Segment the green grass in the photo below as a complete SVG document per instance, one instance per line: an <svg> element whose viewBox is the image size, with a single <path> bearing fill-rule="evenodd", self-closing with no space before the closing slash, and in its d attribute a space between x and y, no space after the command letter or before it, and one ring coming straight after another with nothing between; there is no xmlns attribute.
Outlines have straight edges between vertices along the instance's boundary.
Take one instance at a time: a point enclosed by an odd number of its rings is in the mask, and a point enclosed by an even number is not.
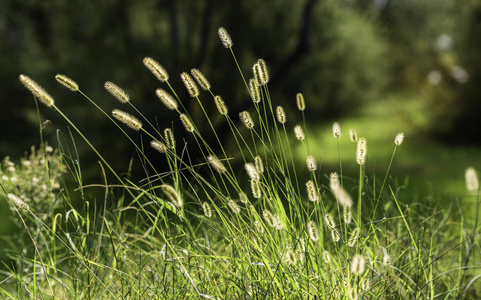
<svg viewBox="0 0 481 300"><path fill-rule="evenodd" d="M144 118L133 102L125 106L134 115L111 121L118 125L118 137L128 139L137 153L130 166L140 166L146 172L142 178L130 178L115 170L82 132L61 110L64 101L47 103L69 122L73 132L69 141L59 132L58 149L61 160L76 184L57 190L44 200L47 209L34 205L35 194L19 196L31 207L27 209L12 196L7 196L16 226L24 230L6 237L9 260L0 273L0 295L5 298L76 299L352 299L430 299L475 298L481 289L476 277L481 269L477 220L473 211L479 202L478 191L470 196L463 186L465 163L461 156L445 165L435 159L453 158L455 151L413 136L419 129L426 126L426 119L410 110L420 102L396 97L370 105L359 116L339 121L344 132L338 140L332 136L330 125L291 124L290 117L295 113L304 119L303 111L289 111L285 120L276 115L277 107L270 95L266 68L260 60L255 69L261 101L252 103L249 113L231 112L222 116L237 150L235 155L225 151L233 145L223 145L211 120L214 113L205 111L202 103L215 100L214 88L198 93L188 81L191 99L180 99L168 80L160 84L173 95L179 105L172 108L172 121L180 123L182 118L188 132L175 132L172 139L168 128L158 128ZM104 181L94 186L84 184L76 144L85 142L98 155ZM355 128L359 136L367 139L367 159L365 165L356 163L356 144L350 141L346 131ZM193 120L182 101L196 101L204 114L204 120ZM52 177L51 158L39 156L47 181ZM34 82L21 80L41 102L43 96ZM406 134L405 142L395 148L394 137L399 131ZM301 125L307 137L293 137L294 125ZM438 175L442 167L454 169L450 179ZM163 153L147 154L152 139ZM308 169L305 158L312 154L319 164ZM103 197L91 197L88 190L103 189ZM164 160L169 169L158 169L158 159ZM15 193L14 187L5 186L5 194ZM198 130L196 121L204 122L208 127ZM74 192L81 200L80 205L72 201ZM124 125L134 129L139 138L131 139L132 130ZM230 47L234 59L233 68L240 68ZM427 160L424 155L428 150L433 152ZM218 145L210 145L205 140L213 140ZM92 109L104 110L96 104ZM242 72L241 79L249 86ZM81 92L89 102L96 103ZM450 196L451 204L444 202Z"/></svg>

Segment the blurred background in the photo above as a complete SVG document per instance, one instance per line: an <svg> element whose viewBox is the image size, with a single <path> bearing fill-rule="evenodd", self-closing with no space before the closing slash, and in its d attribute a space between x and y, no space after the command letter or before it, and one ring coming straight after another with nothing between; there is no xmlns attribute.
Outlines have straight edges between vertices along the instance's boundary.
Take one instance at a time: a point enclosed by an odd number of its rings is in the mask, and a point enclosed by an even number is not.
<svg viewBox="0 0 481 300"><path fill-rule="evenodd" d="M32 0L0 0L0 97L2 105L0 121L1 132L0 157L10 156L12 161L18 160L31 146L40 144L39 125L35 103L31 95L18 81L19 74L26 74L43 86L56 99L56 104L83 132L120 173L127 171L133 149L108 120L79 94L70 92L55 81L55 74L64 74L77 81L81 90L107 111L117 107L130 111L104 90L103 83L108 80L116 83L128 92L134 105L161 128L181 126L177 116L162 105L153 92L161 85L141 63L145 56L153 57L169 71L172 84L200 128L205 126L199 106L189 98L180 81L179 73L198 67L211 82L213 92L223 97L234 120L239 111L253 107L231 55L221 44L217 35L217 27L224 26L234 41L233 49L245 75L250 78L252 65L260 58L265 59L271 73L270 92L275 105L284 105L290 126L302 121L296 107L295 97L298 92L304 93L311 150L323 165L322 174L329 173L338 165L337 145L331 134L331 122L339 121L344 132L340 142L347 174L350 164L356 177L354 159L355 145L349 141L348 130L353 128L368 141L370 170L383 176L394 148L393 140L397 132L406 132L405 142L397 151L392 170L394 180L409 183L422 199L428 191L451 196L464 196L464 170L469 166L480 168L481 122L481 1L475 0L253 0L231 1L203 0L148 0L144 1L106 0L91 1L67 0L38 1ZM42 131L50 145L57 147L59 141L73 145L67 124L54 110L41 106L41 122L48 120ZM77 135L72 133L87 184L103 182L96 156ZM208 111L216 111L210 96L201 94ZM222 118L213 115L217 128L225 127ZM182 142L184 130L179 127L177 140ZM235 146L226 134L224 144ZM139 135L130 131L133 138L139 140ZM8 211L2 198L2 211ZM300 162L305 154L299 149Z"/></svg>

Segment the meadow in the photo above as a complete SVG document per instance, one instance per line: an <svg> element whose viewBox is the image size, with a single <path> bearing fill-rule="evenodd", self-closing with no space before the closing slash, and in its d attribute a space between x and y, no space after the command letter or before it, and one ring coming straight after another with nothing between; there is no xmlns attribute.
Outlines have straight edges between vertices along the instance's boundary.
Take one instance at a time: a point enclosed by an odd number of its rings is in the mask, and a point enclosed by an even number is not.
<svg viewBox="0 0 481 300"><path fill-rule="evenodd" d="M233 56L231 68L239 69L239 79L245 83L245 101L251 103L249 110L232 111L201 71L194 69L173 78L154 58L146 57L142 62L160 84L155 93L166 110L171 110L172 121L183 124L185 132L180 133L169 127L159 127L157 120L148 120L119 85L109 81L104 84L106 91L119 101L119 108L107 113L69 77L60 74L55 77L60 85L84 96L98 113L102 113L116 125L118 137L129 141L136 152L129 164L143 169L144 177L135 178L115 169L62 110L62 100L55 100L34 79L22 74L18 79L33 95L38 108L41 145L17 164L6 159L2 164L2 188L18 230L3 238L9 260L0 271L0 295L6 299L409 299L474 299L481 294L478 215L479 207L479 181L477 172L471 165L479 165L478 149L467 149L465 154L419 137L418 133L427 121L419 100L394 96L360 111L358 115L324 126L305 121L309 102L300 91L293 100L298 110L287 111L270 96L268 66L262 58L257 61L249 75L235 55L234 43L225 28L219 28L218 34L227 55ZM86 143L96 155L104 180L93 187L84 184L81 163L75 144ZM51 108L69 123L69 132L59 131L56 145L43 139L40 112ZM191 98L182 100L169 82L181 79ZM203 120L195 120L186 108L185 101L195 101L203 115ZM218 126L228 130L232 144L225 145ZM88 188L101 189L102 197L89 197ZM204 108L206 101L214 101L217 111L209 111ZM158 169L159 158L168 169ZM295 113L300 123L289 122ZM199 122L206 124L201 131L195 124ZM67 136L74 143L64 143ZM470 165L464 165L471 155Z"/></svg>

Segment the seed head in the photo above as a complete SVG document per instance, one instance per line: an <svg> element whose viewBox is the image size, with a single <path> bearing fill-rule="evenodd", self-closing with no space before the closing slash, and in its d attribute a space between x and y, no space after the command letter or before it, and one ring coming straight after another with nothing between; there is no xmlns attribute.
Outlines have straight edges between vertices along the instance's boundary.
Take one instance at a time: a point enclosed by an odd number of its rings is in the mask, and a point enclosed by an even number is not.
<svg viewBox="0 0 481 300"><path fill-rule="evenodd" d="M261 100L261 94L260 89L255 79L250 79L249 84L249 92L250 90L251 97L254 103L259 103Z"/></svg>
<svg viewBox="0 0 481 300"><path fill-rule="evenodd" d="M29 209L29 208L28 204L27 204L17 196L14 194L8 193L10 194L7 194L8 199L13 202L15 206L19 207L26 211L30 210Z"/></svg>
<svg viewBox="0 0 481 300"><path fill-rule="evenodd" d="M200 87L204 90L210 90L211 86L209 82L202 72L199 70L195 68L191 70L191 73L193 77L194 77Z"/></svg>
<svg viewBox="0 0 481 300"><path fill-rule="evenodd" d="M364 273L365 261L364 257L358 254L356 254L353 258L351 264L351 272L354 274L361 275Z"/></svg>
<svg viewBox="0 0 481 300"><path fill-rule="evenodd" d="M175 147L175 139L172 131L170 128L166 128L164 131L164 135L166 146L170 149L174 149Z"/></svg>
<svg viewBox="0 0 481 300"><path fill-rule="evenodd" d="M356 155L357 163L360 165L364 165L366 160L367 150L366 138L359 138L357 145L357 150Z"/></svg>
<svg viewBox="0 0 481 300"><path fill-rule="evenodd" d="M154 140L152 140L150 144L152 148L156 150L161 153L165 153L167 149L166 145L161 142Z"/></svg>
<svg viewBox="0 0 481 300"><path fill-rule="evenodd" d="M254 125L254 123L249 112L247 111L242 111L239 115L239 116L241 120L248 129L253 129Z"/></svg>
<svg viewBox="0 0 481 300"><path fill-rule="evenodd" d="M141 121L132 115L120 110L116 109L115 108L112 112L113 117L117 119L119 121L123 123L132 129L137 131L141 129L142 125Z"/></svg>
<svg viewBox="0 0 481 300"><path fill-rule="evenodd" d="M315 158L312 156L307 156L306 160L307 168L310 171L316 171L317 169L317 164Z"/></svg>
<svg viewBox="0 0 481 300"><path fill-rule="evenodd" d="M305 110L305 102L304 97L302 93L298 93L296 96L296 98L298 110L303 111Z"/></svg>
<svg viewBox="0 0 481 300"><path fill-rule="evenodd" d="M78 91L78 84L70 78L66 76L61 74L57 74L55 77L56 80L61 84L72 91Z"/></svg>
<svg viewBox="0 0 481 300"><path fill-rule="evenodd" d="M343 206L343 215L344 221L346 224L350 224L352 220L352 211L351 206Z"/></svg>
<svg viewBox="0 0 481 300"><path fill-rule="evenodd" d="M307 224L307 228L308 234L310 238L313 242L317 242L319 239L319 231L317 225L314 221L309 221Z"/></svg>
<svg viewBox="0 0 481 300"><path fill-rule="evenodd" d="M284 254L284 261L286 265L295 265L297 262L297 257L296 253L291 247L287 248L285 253Z"/></svg>
<svg viewBox="0 0 481 300"><path fill-rule="evenodd" d="M326 226L331 229L334 229L336 226L334 219L331 214L326 213L324 218L326 223Z"/></svg>
<svg viewBox="0 0 481 300"><path fill-rule="evenodd" d="M310 201L315 202L319 201L319 197L316 186L312 180L310 180L306 182L306 186L308 198Z"/></svg>
<svg viewBox="0 0 481 300"><path fill-rule="evenodd" d="M301 140L299 141L303 141L305 139L305 135L303 130L301 126L300 125L296 125L294 128L294 131L296 139Z"/></svg>
<svg viewBox="0 0 481 300"><path fill-rule="evenodd" d="M384 247L381 247L381 249L383 253L383 264L386 265L390 265L391 263L391 258L387 251Z"/></svg>
<svg viewBox="0 0 481 300"><path fill-rule="evenodd" d="M339 176L337 172L332 172L330 175L330 189L333 191L340 187L340 183Z"/></svg>
<svg viewBox="0 0 481 300"><path fill-rule="evenodd" d="M255 164L251 162L244 164L244 166L246 171L248 175L251 180L260 180L260 174Z"/></svg>
<svg viewBox="0 0 481 300"><path fill-rule="evenodd" d="M261 222L257 221L255 221L254 224L254 226L257 232L261 234L265 233L264 232L264 227Z"/></svg>
<svg viewBox="0 0 481 300"><path fill-rule="evenodd" d="M277 120L279 123L284 124L286 123L286 114L284 108L281 106L277 106L276 110L276 114Z"/></svg>
<svg viewBox="0 0 481 300"><path fill-rule="evenodd" d="M476 170L472 167L468 167L465 172L465 176L466 186L468 191L474 194L475 193L479 190L479 181L478 176Z"/></svg>
<svg viewBox="0 0 481 300"><path fill-rule="evenodd" d="M326 264L329 264L331 261L329 252L326 250L324 250L322 254L322 257Z"/></svg>
<svg viewBox="0 0 481 300"><path fill-rule="evenodd" d="M262 194L261 188L260 181L254 179L250 181L251 186L251 190L254 198L258 199L261 198Z"/></svg>
<svg viewBox="0 0 481 300"><path fill-rule="evenodd" d="M352 203L353 203L352 199L348 192L343 188L339 186L339 187L333 190L332 191L337 200L341 206L343 206L352 207Z"/></svg>
<svg viewBox="0 0 481 300"><path fill-rule="evenodd" d="M199 90L196 84L192 78L188 73L184 72L180 75L180 76L188 92L189 92L190 96L194 98L199 96Z"/></svg>
<svg viewBox="0 0 481 300"><path fill-rule="evenodd" d="M266 85L269 81L269 75L267 67L265 62L263 59L259 59L253 67L253 71L254 77L256 81L259 86Z"/></svg>
<svg viewBox="0 0 481 300"><path fill-rule="evenodd" d="M268 210L264 210L262 214L263 217L265 221L269 227L274 227L275 219L274 215Z"/></svg>
<svg viewBox="0 0 481 300"><path fill-rule="evenodd" d="M356 131L354 129L350 129L349 133L350 135L350 140L353 142L357 142L358 139Z"/></svg>
<svg viewBox="0 0 481 300"><path fill-rule="evenodd" d="M219 29L218 27L218 34L223 45L227 48L231 48L233 45L232 39L224 27L220 27Z"/></svg>
<svg viewBox="0 0 481 300"><path fill-rule="evenodd" d="M249 200L247 196L244 192L240 191L242 192L239 192L239 196L240 202L244 204L248 204L249 202Z"/></svg>
<svg viewBox="0 0 481 300"><path fill-rule="evenodd" d="M274 217L273 221L274 221L273 227L278 230L282 230L283 228L283 226L279 215L277 214L275 214Z"/></svg>
<svg viewBox="0 0 481 300"><path fill-rule="evenodd" d="M53 106L54 105L54 101L53 97L48 94L44 89L28 76L21 74L19 77L19 79L24 86L41 102L45 105L49 107Z"/></svg>
<svg viewBox="0 0 481 300"><path fill-rule="evenodd" d="M180 114L180 119L187 132L189 132L191 133L195 131L195 128L191 120L184 114Z"/></svg>
<svg viewBox="0 0 481 300"><path fill-rule="evenodd" d="M359 228L355 228L351 234L351 235L348 241L347 245L350 247L354 247L357 241L359 236L360 230Z"/></svg>
<svg viewBox="0 0 481 300"><path fill-rule="evenodd" d="M331 237L333 241L334 242L338 242L340 239L340 233L336 228L332 228L334 229L331 229Z"/></svg>
<svg viewBox="0 0 481 300"><path fill-rule="evenodd" d="M228 206L229 206L233 213L237 214L241 213L239 212L241 211L239 206L234 200L230 199L228 202Z"/></svg>
<svg viewBox="0 0 481 300"><path fill-rule="evenodd" d="M212 216L212 211L210 206L209 203L205 202L203 202L202 205L203 212L204 214L207 218L211 218Z"/></svg>
<svg viewBox="0 0 481 300"><path fill-rule="evenodd" d="M228 111L228 110L224 102L220 96L215 96L214 99L214 101L218 110L221 115L227 115Z"/></svg>
<svg viewBox="0 0 481 300"><path fill-rule="evenodd" d="M178 104L176 100L167 92L164 90L160 88L159 88L155 90L156 95L167 108L171 110L177 110L178 108Z"/></svg>
<svg viewBox="0 0 481 300"><path fill-rule="evenodd" d="M258 154L257 157L256 155L254 159L255 163L255 166L258 172L259 173L263 173L264 171L264 167L262 159Z"/></svg>
<svg viewBox="0 0 481 300"><path fill-rule="evenodd" d="M336 139L337 138L341 137L341 128L339 123L338 122L334 122L332 126L333 135Z"/></svg>
<svg viewBox="0 0 481 300"><path fill-rule="evenodd" d="M209 155L207 158L208 162L210 163L211 167L219 173L221 174L226 172L227 170L223 164L217 157L213 155Z"/></svg>
<svg viewBox="0 0 481 300"><path fill-rule="evenodd" d="M160 187L162 191L172 204L178 208L182 207L183 203L183 201L179 193L171 186L167 184L164 184L160 186Z"/></svg>
<svg viewBox="0 0 481 300"><path fill-rule="evenodd" d="M168 73L167 72L164 67L161 66L158 62L153 59L149 57L146 57L142 60L144 64L157 79L162 82L168 81L169 77Z"/></svg>
<svg viewBox="0 0 481 300"><path fill-rule="evenodd" d="M395 137L395 138L394 142L396 146L400 146L402 144L404 137L404 133L398 133Z"/></svg>
<svg viewBox="0 0 481 300"><path fill-rule="evenodd" d="M130 100L129 95L121 88L117 85L109 81L107 81L106 83L105 81L104 87L107 91L122 103L128 103Z"/></svg>

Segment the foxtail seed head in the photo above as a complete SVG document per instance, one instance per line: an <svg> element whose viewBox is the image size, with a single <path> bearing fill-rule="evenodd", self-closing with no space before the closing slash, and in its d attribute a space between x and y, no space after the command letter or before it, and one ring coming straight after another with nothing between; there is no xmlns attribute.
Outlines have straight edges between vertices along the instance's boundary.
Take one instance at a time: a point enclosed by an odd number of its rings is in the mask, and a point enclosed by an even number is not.
<svg viewBox="0 0 481 300"><path fill-rule="evenodd" d="M319 239L319 231L317 225L314 221L309 221L307 224L307 228L308 234L310 238L313 242L317 242Z"/></svg>
<svg viewBox="0 0 481 300"><path fill-rule="evenodd" d="M45 105L49 107L53 106L54 105L54 101L53 97L48 94L44 89L28 76L21 74L19 77L19 79L24 86L41 102Z"/></svg>
<svg viewBox="0 0 481 300"><path fill-rule="evenodd" d="M108 81L104 83L104 88L112 95L122 103L126 103L130 101L129 95L121 88L117 85L109 81Z"/></svg>
<svg viewBox="0 0 481 300"><path fill-rule="evenodd" d="M195 68L191 69L191 71L192 77L194 77L200 87L204 90L210 90L211 86L210 83L201 71Z"/></svg>
<svg viewBox="0 0 481 300"><path fill-rule="evenodd" d="M356 254L353 258L351 264L351 271L353 274L362 275L364 272L365 265L365 261L364 257L358 254Z"/></svg>
<svg viewBox="0 0 481 300"><path fill-rule="evenodd" d="M257 221L255 221L254 224L254 226L256 230L259 234L263 234L265 230L264 231L264 227L261 222Z"/></svg>
<svg viewBox="0 0 481 300"><path fill-rule="evenodd" d="M254 103L259 103L261 100L261 94L260 89L255 79L250 79L249 82L249 89L251 96L252 99Z"/></svg>
<svg viewBox="0 0 481 300"><path fill-rule="evenodd" d="M398 133L395 137L395 138L394 142L396 146L400 146L402 143L404 139L404 133Z"/></svg>
<svg viewBox="0 0 481 300"><path fill-rule="evenodd" d="M255 65L254 63L253 70L254 77L258 85L261 86L267 84L269 80L269 76L267 68L264 60L260 59L259 59Z"/></svg>
<svg viewBox="0 0 481 300"><path fill-rule="evenodd" d="M366 139L364 138L359 138L357 145L356 159L358 164L360 165L364 165L366 160L367 152L367 148Z"/></svg>
<svg viewBox="0 0 481 300"><path fill-rule="evenodd" d="M241 120L248 129L253 129L254 125L254 123L250 114L248 111L241 111L243 112L239 113L239 116Z"/></svg>
<svg viewBox="0 0 481 300"><path fill-rule="evenodd" d="M231 38L227 31L224 27L220 27L219 29L218 27L218 34L223 45L227 48L231 48L233 45L232 39Z"/></svg>
<svg viewBox="0 0 481 300"><path fill-rule="evenodd" d="M260 180L260 173L255 164L251 162L244 164L244 166L246 171L248 175L251 180Z"/></svg>
<svg viewBox="0 0 481 300"><path fill-rule="evenodd" d="M8 199L13 202L15 206L19 207L24 210L27 211L29 210L29 208L28 204L27 204L17 196L14 194L11 193L7 194Z"/></svg>
<svg viewBox="0 0 481 300"><path fill-rule="evenodd" d="M353 142L357 142L358 140L357 133L354 129L350 129L349 133L350 135L350 140Z"/></svg>
<svg viewBox="0 0 481 300"><path fill-rule="evenodd" d="M189 132L191 133L195 131L195 128L191 120L184 114L180 114L180 119L187 132Z"/></svg>
<svg viewBox="0 0 481 300"><path fill-rule="evenodd" d="M55 77L56 80L61 84L72 91L78 91L78 84L70 78L66 76L61 74L57 74Z"/></svg>
<svg viewBox="0 0 481 300"><path fill-rule="evenodd" d="M161 66L158 62L153 59L149 57L145 57L143 60L143 63L149 70L159 81L163 82L168 81L169 77L168 73L167 72L164 67Z"/></svg>
<svg viewBox="0 0 481 300"><path fill-rule="evenodd" d="M391 261L391 258L386 249L387 248L381 247L381 249L383 253L383 264L386 265L390 265Z"/></svg>
<svg viewBox="0 0 481 300"><path fill-rule="evenodd" d="M322 254L322 257L325 263L328 264L331 262L330 255L328 251L326 250L324 250Z"/></svg>
<svg viewBox="0 0 481 300"><path fill-rule="evenodd" d="M205 217L210 218L212 217L212 211L210 206L209 203L205 202L203 202L202 205L203 212L205 216Z"/></svg>
<svg viewBox="0 0 481 300"><path fill-rule="evenodd" d="M234 200L230 199L227 203L230 208L231 209L233 213L238 214L242 211L241 210L239 206Z"/></svg>
<svg viewBox="0 0 481 300"><path fill-rule="evenodd" d="M240 193L239 191L239 196L240 202L244 204L248 204L249 202L249 200L246 194L242 191Z"/></svg>
<svg viewBox="0 0 481 300"><path fill-rule="evenodd" d="M352 232L347 244L350 247L354 247L358 239L360 233L360 229L359 228L355 228Z"/></svg>
<svg viewBox="0 0 481 300"><path fill-rule="evenodd" d="M112 112L113 117L117 119L119 121L123 123L132 129L137 131L141 129L142 128L142 124L140 120L139 120L135 117L123 111L116 109L115 108Z"/></svg>
<svg viewBox="0 0 481 300"><path fill-rule="evenodd" d="M305 102L304 97L302 93L298 93L296 96L296 98L298 110L303 111L305 110Z"/></svg>
<svg viewBox="0 0 481 300"><path fill-rule="evenodd" d="M161 142L154 140L153 139L150 143L151 147L161 153L165 153L167 149L166 145Z"/></svg>
<svg viewBox="0 0 481 300"><path fill-rule="evenodd" d="M344 221L346 224L350 224L352 220L352 211L351 206L343 206L343 215Z"/></svg>
<svg viewBox="0 0 481 300"><path fill-rule="evenodd" d="M255 166L258 172L259 173L263 173L264 171L264 167L262 159L258 154L257 157L256 155L254 159L255 163Z"/></svg>
<svg viewBox="0 0 481 300"><path fill-rule="evenodd" d="M265 221L269 227L275 227L275 218L273 214L268 210L264 210L262 213L262 215Z"/></svg>
<svg viewBox="0 0 481 300"><path fill-rule="evenodd" d="M165 130L164 128L164 137L166 145L169 149L174 149L175 147L175 139L172 131L170 128L166 128Z"/></svg>
<svg viewBox="0 0 481 300"><path fill-rule="evenodd" d="M333 228L329 231L331 231L331 237L333 241L334 242L338 242L340 239L340 232L335 228Z"/></svg>
<svg viewBox="0 0 481 300"><path fill-rule="evenodd" d="M340 187L340 183L339 176L337 172L332 172L330 175L330 189L333 191Z"/></svg>
<svg viewBox="0 0 481 300"><path fill-rule="evenodd" d="M261 198L262 194L261 185L260 186L260 181L253 179L250 182L251 186L251 190L254 198L258 199Z"/></svg>
<svg viewBox="0 0 481 300"><path fill-rule="evenodd" d="M194 98L199 96L199 90L196 84L192 78L188 73L184 72L180 75L180 76L184 84L184 85L189 93L190 96Z"/></svg>
<svg viewBox="0 0 481 300"><path fill-rule="evenodd" d="M337 138L341 137L341 128L339 123L338 122L334 122L332 126L333 135L336 139Z"/></svg>
<svg viewBox="0 0 481 300"><path fill-rule="evenodd" d="M316 171L317 169L317 164L315 158L312 156L307 156L306 161L308 171Z"/></svg>
<svg viewBox="0 0 481 300"><path fill-rule="evenodd" d="M211 167L219 173L221 174L226 172L227 170L223 164L217 157L213 155L209 155L207 158L208 162L210 163Z"/></svg>
<svg viewBox="0 0 481 300"><path fill-rule="evenodd" d="M286 123L286 114L284 108L281 106L277 106L276 110L276 114L277 120L279 123L284 124Z"/></svg>
<svg viewBox="0 0 481 300"><path fill-rule="evenodd" d="M468 191L474 194L475 193L479 190L479 181L478 176L476 170L472 167L468 167L465 172L465 176L466 186Z"/></svg>
<svg viewBox="0 0 481 300"><path fill-rule="evenodd" d="M326 226L331 229L334 229L336 227L336 223L335 223L334 219L331 214L327 213L324 218L326 223Z"/></svg>
<svg viewBox="0 0 481 300"><path fill-rule="evenodd" d="M299 141L303 141L305 139L305 135L303 130L301 126L300 125L296 125L294 128L294 131L296 139L301 140Z"/></svg>
<svg viewBox="0 0 481 300"><path fill-rule="evenodd" d="M345 206L352 207L353 202L351 197L349 194L345 189L340 186L339 187L333 190L332 191L340 205L343 206Z"/></svg>
<svg viewBox="0 0 481 300"><path fill-rule="evenodd" d="M167 92L164 90L160 88L159 88L155 90L156 95L167 108L171 110L177 110L178 108L178 104L176 100Z"/></svg>
<svg viewBox="0 0 481 300"><path fill-rule="evenodd" d="M319 196L315 185L313 181L311 180L310 180L306 182L306 186L308 198L311 202L315 202L319 201Z"/></svg>
<svg viewBox="0 0 481 300"><path fill-rule="evenodd" d="M183 203L183 201L179 193L171 186L167 184L164 184L160 186L160 187L162 191L165 195L170 201L170 202L178 208L182 207Z"/></svg>
<svg viewBox="0 0 481 300"><path fill-rule="evenodd" d="M284 263L287 265L295 265L297 262L297 257L296 253L293 249L289 247L285 252L284 255Z"/></svg>
<svg viewBox="0 0 481 300"><path fill-rule="evenodd" d="M214 101L218 110L221 115L227 115L228 111L227 107L224 102L221 96L215 96L214 99Z"/></svg>

